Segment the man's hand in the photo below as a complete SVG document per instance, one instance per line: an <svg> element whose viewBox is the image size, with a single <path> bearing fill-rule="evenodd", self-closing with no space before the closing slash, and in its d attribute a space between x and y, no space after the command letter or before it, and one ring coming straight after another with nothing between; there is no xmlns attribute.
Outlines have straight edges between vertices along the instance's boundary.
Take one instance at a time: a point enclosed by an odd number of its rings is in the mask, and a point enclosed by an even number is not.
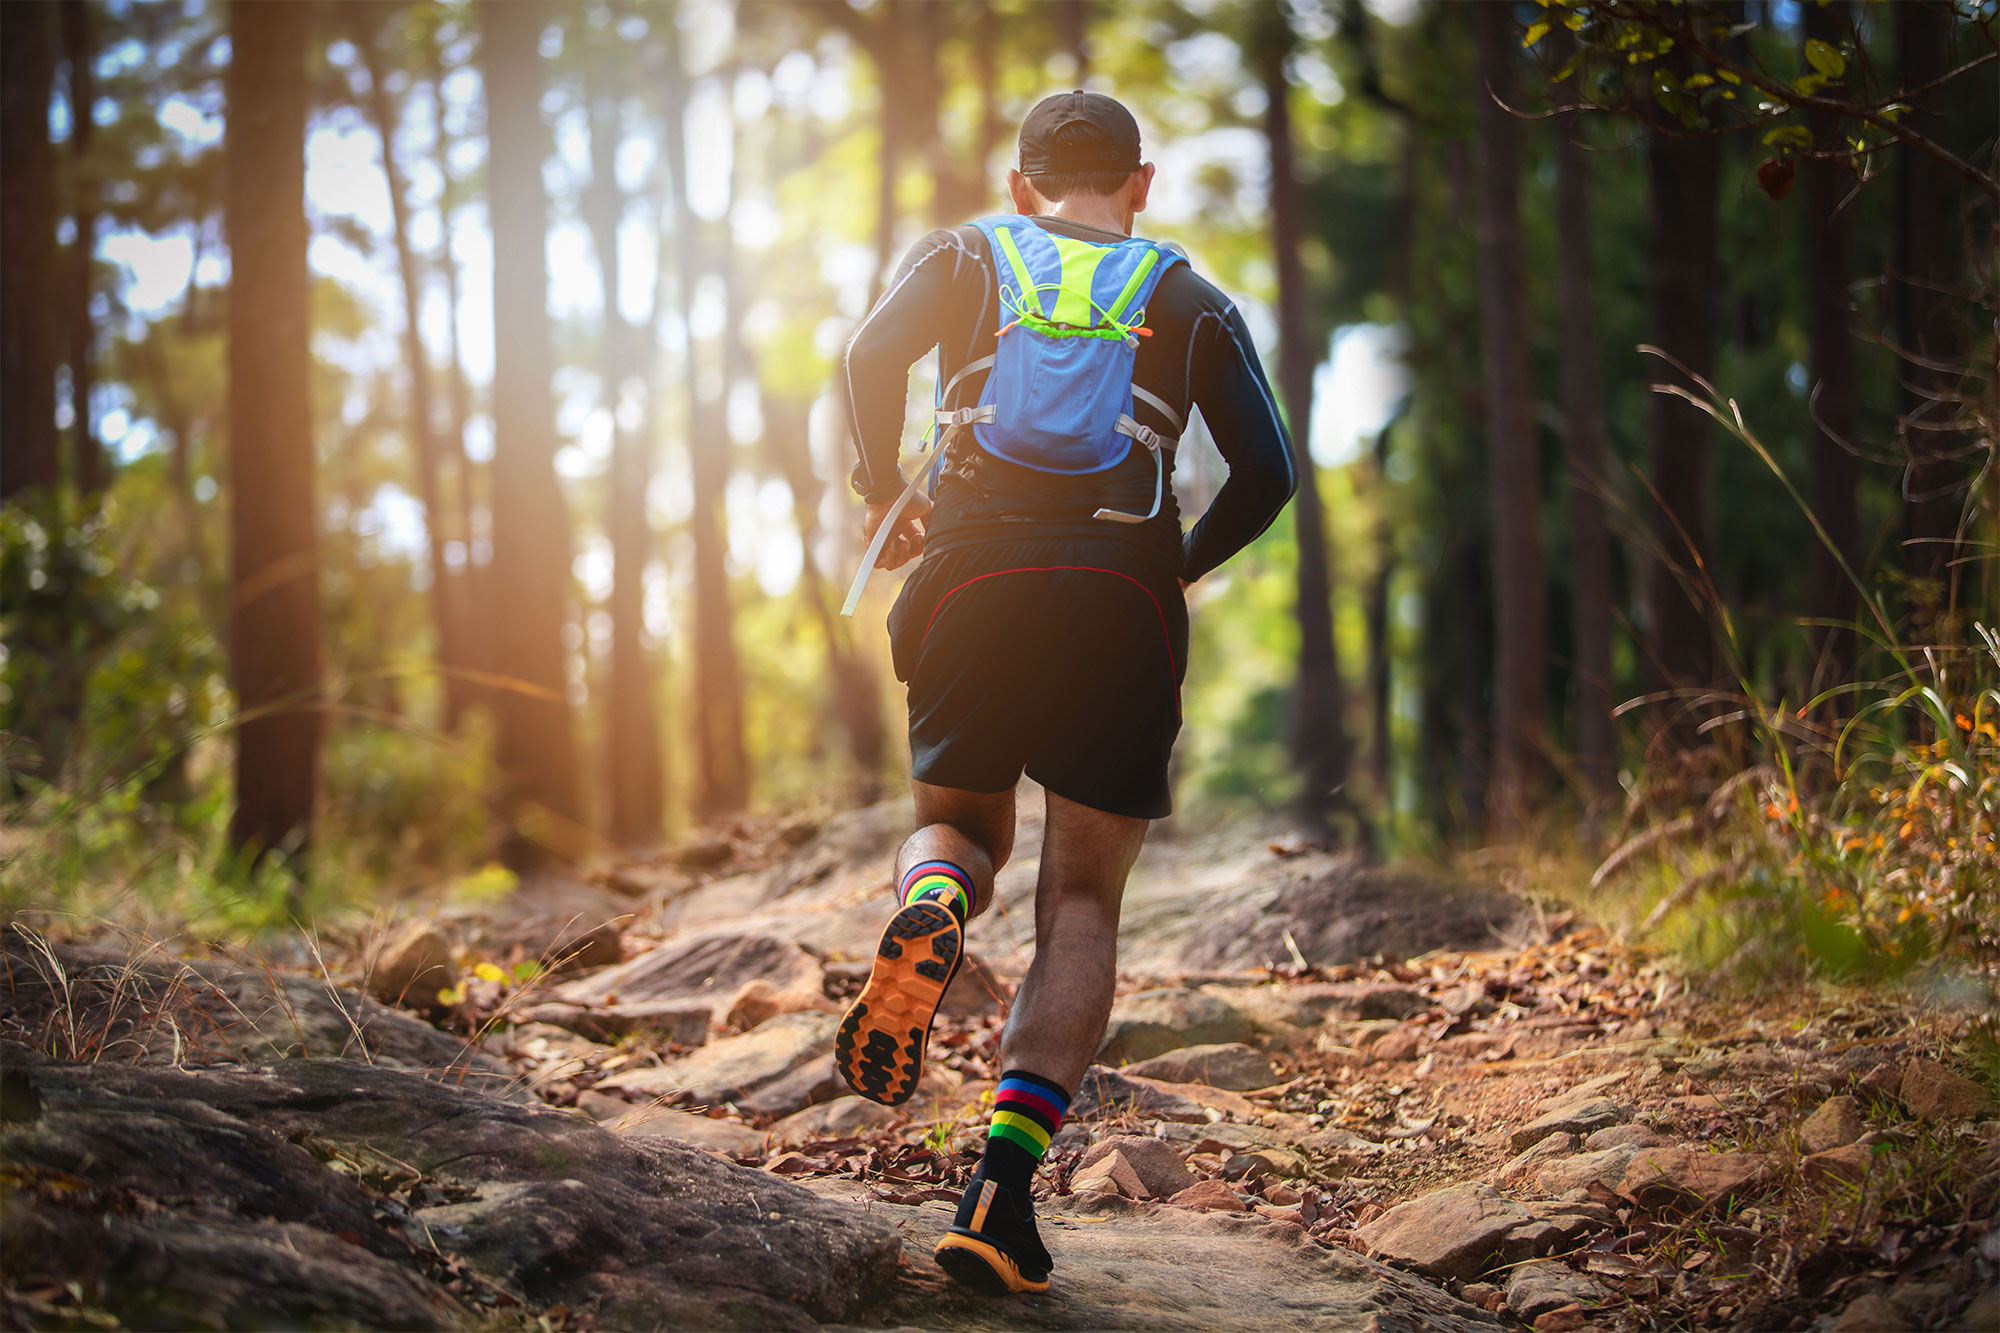
<svg viewBox="0 0 2000 1333"><path fill-rule="evenodd" d="M920 555L923 551L925 539L925 519L933 507L929 497L920 491L912 495L900 514L876 561L876 568L893 571ZM864 544L872 540L886 517L893 502L867 505L863 537Z"/></svg>

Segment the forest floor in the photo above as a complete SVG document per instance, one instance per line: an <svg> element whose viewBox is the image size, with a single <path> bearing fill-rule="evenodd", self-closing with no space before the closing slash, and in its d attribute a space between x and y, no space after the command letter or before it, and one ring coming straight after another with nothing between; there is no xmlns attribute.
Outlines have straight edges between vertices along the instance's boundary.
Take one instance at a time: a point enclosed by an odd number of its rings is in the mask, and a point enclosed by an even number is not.
<svg viewBox="0 0 2000 1333"><path fill-rule="evenodd" d="M992 914L976 922L917 1096L893 1112L849 1095L830 1068L834 1017L867 972L908 802L741 826L577 881L541 880L489 899L463 885L362 929L299 940L269 956L187 954L25 920L6 932L0 1030L4 1320L15 1326L280 1324L1020 1328L2000 1329L2000 1233L1993 1230L2000 1118L1958 1054L1978 1014L1962 994L1711 994L1582 917L1414 871L1375 868L1244 824L1162 830L1135 870L1121 933L1120 995L1102 1051L1042 1172L1038 1208L1057 1267L1049 1294L994 1302L951 1286L928 1257L976 1156L1007 997L1026 964L1040 821L1026 814Z"/></svg>

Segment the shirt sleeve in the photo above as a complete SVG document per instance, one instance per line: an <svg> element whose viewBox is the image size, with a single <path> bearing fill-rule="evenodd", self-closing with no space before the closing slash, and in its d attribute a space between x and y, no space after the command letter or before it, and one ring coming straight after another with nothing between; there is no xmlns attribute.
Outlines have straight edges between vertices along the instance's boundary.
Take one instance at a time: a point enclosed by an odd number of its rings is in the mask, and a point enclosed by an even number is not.
<svg viewBox="0 0 2000 1333"><path fill-rule="evenodd" d="M860 459L854 475L862 492L870 501L892 500L903 484L898 460L905 417L909 367L949 332L956 281L969 256L962 240L951 230L938 230L921 239L903 259L882 296L848 341L844 367L853 436Z"/></svg>
<svg viewBox="0 0 2000 1333"><path fill-rule="evenodd" d="M1195 350L1190 389L1229 472L1209 507L1183 538L1182 578L1192 582L1214 569L1264 532L1296 491L1297 482L1291 445L1243 318L1233 305L1224 312L1204 312L1197 335L1208 340Z"/></svg>

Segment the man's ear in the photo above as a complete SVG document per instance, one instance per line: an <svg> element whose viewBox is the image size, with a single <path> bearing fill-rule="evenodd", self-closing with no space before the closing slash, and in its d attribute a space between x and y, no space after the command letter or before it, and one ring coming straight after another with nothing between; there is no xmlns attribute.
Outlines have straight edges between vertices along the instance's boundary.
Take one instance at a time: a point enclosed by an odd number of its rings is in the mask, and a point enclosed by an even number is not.
<svg viewBox="0 0 2000 1333"><path fill-rule="evenodd" d="M1023 173L1016 168L1009 168L1007 175L1007 184L1010 197L1016 212L1022 215L1032 216L1039 211L1039 198Z"/></svg>
<svg viewBox="0 0 2000 1333"><path fill-rule="evenodd" d="M1145 211L1155 174L1155 166L1151 163L1144 163L1133 175L1127 186L1131 211L1135 214Z"/></svg>

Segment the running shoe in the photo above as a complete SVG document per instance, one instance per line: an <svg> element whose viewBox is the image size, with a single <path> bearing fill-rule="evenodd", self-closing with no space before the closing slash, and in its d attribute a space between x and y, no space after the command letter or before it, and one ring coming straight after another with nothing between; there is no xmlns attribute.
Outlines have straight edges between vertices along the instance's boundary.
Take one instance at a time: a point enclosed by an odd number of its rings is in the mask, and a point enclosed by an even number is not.
<svg viewBox="0 0 2000 1333"><path fill-rule="evenodd" d="M930 1028L963 954L963 929L951 911L933 901L918 900L901 907L890 920L882 936L867 984L838 1024L835 1046L835 1062L843 1078L856 1093L882 1105L898 1106L911 1096L922 1073Z"/></svg>
<svg viewBox="0 0 2000 1333"><path fill-rule="evenodd" d="M1031 1203L1015 1201L1008 1190L996 1182L975 1176L960 1202L955 1222L935 1248L935 1260L948 1275L963 1285L989 1294L1046 1292L1053 1261L1038 1235Z"/></svg>

